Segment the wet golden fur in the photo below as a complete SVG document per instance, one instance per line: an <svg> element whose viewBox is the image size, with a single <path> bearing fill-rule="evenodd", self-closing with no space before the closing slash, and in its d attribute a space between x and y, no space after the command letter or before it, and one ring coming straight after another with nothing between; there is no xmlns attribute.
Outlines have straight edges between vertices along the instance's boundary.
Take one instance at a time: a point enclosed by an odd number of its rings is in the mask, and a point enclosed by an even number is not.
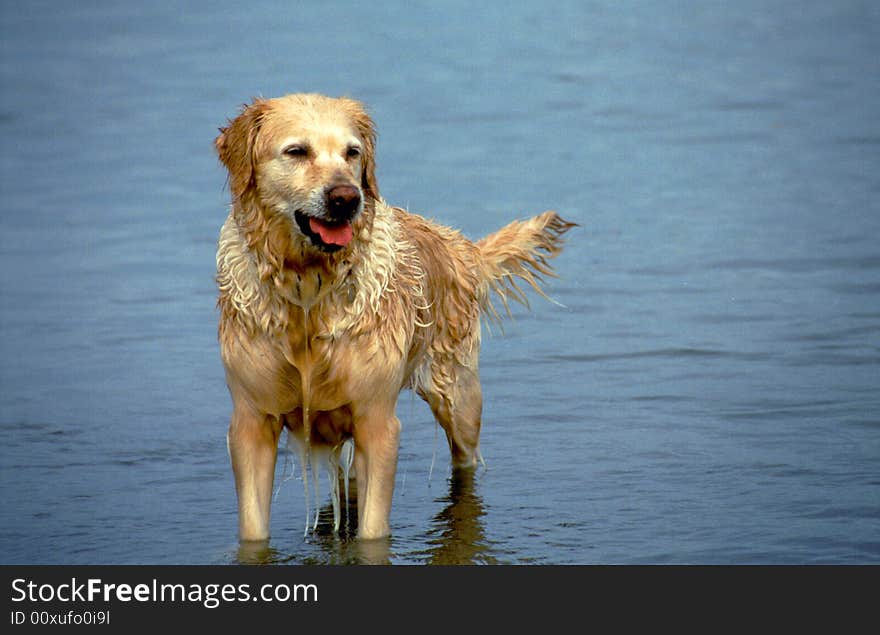
<svg viewBox="0 0 880 635"><path fill-rule="evenodd" d="M255 100L221 131L215 146L228 172L233 205L221 232L217 255L220 318L218 338L234 408L228 438L239 504L240 535L243 540L268 539L270 502L278 439L283 426L306 446L338 449L345 439L354 438L359 537L372 538L388 535L400 426L394 412L400 390L411 387L427 402L446 433L455 466L472 467L477 462L482 402L478 373L481 312L493 311L488 296L493 289L506 305L508 298L525 300L514 275L538 289L539 275L552 273L546 261L561 249L561 236L572 226L553 212L511 224L475 244L453 230L387 204L379 195L375 174L375 134L371 120L357 101L312 95L290 95L279 99ZM332 254L317 248L292 220L293 210L314 209L329 182L355 185L362 196L362 207L352 223L352 241ZM291 157L284 150L292 141L308 145L309 156ZM345 154L354 144L360 152L356 157Z"/></svg>

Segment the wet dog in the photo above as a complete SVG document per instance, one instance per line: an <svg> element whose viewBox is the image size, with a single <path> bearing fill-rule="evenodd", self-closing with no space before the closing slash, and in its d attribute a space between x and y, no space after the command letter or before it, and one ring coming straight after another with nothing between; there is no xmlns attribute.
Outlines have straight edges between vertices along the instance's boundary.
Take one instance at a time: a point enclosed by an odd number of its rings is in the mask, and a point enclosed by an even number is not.
<svg viewBox="0 0 880 635"><path fill-rule="evenodd" d="M359 102L300 93L275 99L256 99L222 130L214 145L228 172L233 206L220 234L217 258L219 297L219 341L234 409L227 437L238 497L240 539L260 541L269 537L270 504L279 436L284 427L305 448L337 456L346 439L354 439L359 538L388 536L400 427L394 411L400 390L410 388L426 401L445 432L455 467L470 468L478 461L482 400L478 369L482 315L497 316L488 298L494 291L506 306L509 299L526 300L516 277L539 290L540 275L553 274L546 260L560 252L563 234L574 225L550 211L525 221L516 221L475 243L453 230L387 204L379 194L375 173L375 133L373 123Z"/></svg>

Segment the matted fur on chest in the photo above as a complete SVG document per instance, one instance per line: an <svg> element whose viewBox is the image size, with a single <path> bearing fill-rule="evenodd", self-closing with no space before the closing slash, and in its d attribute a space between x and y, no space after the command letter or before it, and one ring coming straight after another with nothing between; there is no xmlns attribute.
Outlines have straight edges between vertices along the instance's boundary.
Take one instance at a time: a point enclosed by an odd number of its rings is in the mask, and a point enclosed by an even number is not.
<svg viewBox="0 0 880 635"><path fill-rule="evenodd" d="M412 334L404 335L399 343L368 333L356 334L346 333L331 335L323 332L306 339L301 330L292 328L277 334L263 333L256 337L244 336L227 328L221 335L221 350L230 390L247 398L258 410L275 415L283 415L303 406L304 401L303 386L308 386L308 405L312 412L337 410L353 402L371 401L378 393L398 392L406 383L419 356L416 351L411 351ZM409 357L413 364L404 363Z"/></svg>

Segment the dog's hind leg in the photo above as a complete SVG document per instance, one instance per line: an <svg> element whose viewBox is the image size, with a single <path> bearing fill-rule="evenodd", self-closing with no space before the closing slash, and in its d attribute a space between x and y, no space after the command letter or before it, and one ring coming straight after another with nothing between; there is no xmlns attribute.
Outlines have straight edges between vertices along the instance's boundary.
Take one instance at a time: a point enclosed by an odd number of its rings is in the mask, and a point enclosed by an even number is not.
<svg viewBox="0 0 880 635"><path fill-rule="evenodd" d="M265 540L269 538L270 507L281 422L278 418L257 414L251 408L236 402L227 438L228 447L233 469L238 500L239 516L239 532L241 540Z"/></svg>
<svg viewBox="0 0 880 635"><path fill-rule="evenodd" d="M479 440L481 424L482 400L481 388L476 364L471 368L455 363L451 372L452 379L445 391L434 386L420 389L419 394L429 405L437 421L445 431L451 454L453 466L458 468L475 467L479 459Z"/></svg>

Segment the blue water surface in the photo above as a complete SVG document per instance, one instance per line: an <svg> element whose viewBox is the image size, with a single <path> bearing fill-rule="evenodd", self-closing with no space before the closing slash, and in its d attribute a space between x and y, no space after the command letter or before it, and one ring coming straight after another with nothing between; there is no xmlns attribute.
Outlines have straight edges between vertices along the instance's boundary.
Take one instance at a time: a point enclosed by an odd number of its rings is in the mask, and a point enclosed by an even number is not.
<svg viewBox="0 0 880 635"><path fill-rule="evenodd" d="M594 1L506 3L426 2L390 3L26 2L0 7L0 488L0 563L530 563L880 563L880 8L872 2L624 2ZM328 501L317 533L303 539L305 504L301 481L280 456L270 544L256 552L238 548L235 497L224 438L231 407L216 342L214 252L230 198L211 143L220 127L250 98L304 91L353 96L366 102L379 129L378 178L386 199L480 237L509 221L553 208L577 223L546 290L562 307L539 297L484 341L481 368L485 398L482 449L487 464L470 477L451 475L445 441L422 403L405 392L398 406L403 432L389 543L367 545L330 531Z"/></svg>

